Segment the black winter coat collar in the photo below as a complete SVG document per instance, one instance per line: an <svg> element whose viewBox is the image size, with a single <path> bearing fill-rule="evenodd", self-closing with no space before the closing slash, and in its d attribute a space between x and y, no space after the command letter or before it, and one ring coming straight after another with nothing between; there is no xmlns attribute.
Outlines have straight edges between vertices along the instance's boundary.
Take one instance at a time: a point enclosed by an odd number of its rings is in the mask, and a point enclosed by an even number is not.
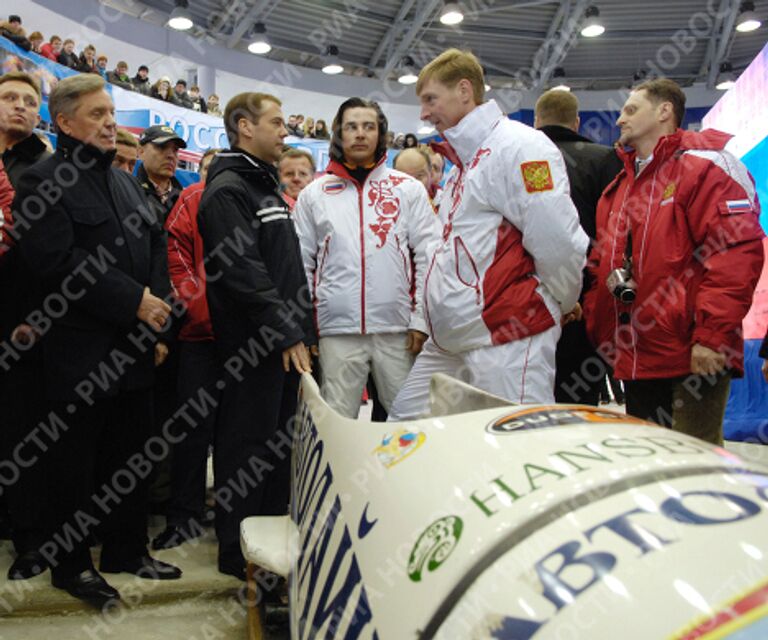
<svg viewBox="0 0 768 640"><path fill-rule="evenodd" d="M50 155L45 144L33 133L23 140L3 152L2 159L7 173L12 185L16 185L23 172L28 168L37 162L46 158Z"/></svg>
<svg viewBox="0 0 768 640"><path fill-rule="evenodd" d="M554 142L578 142L593 143L593 141L566 127L558 125L546 125L538 128Z"/></svg>
<svg viewBox="0 0 768 640"><path fill-rule="evenodd" d="M96 147L74 138L60 131L57 140L57 154L62 154L65 158L74 160L77 163L92 165L90 168L99 170L106 173L109 169L116 154L116 150L103 151Z"/></svg>
<svg viewBox="0 0 768 640"><path fill-rule="evenodd" d="M279 185L278 172L274 166L237 147L233 147L228 151L224 151L216 155L210 165L207 179L209 183L217 176L226 171L233 171L241 175L245 180L262 182L270 189L277 189Z"/></svg>

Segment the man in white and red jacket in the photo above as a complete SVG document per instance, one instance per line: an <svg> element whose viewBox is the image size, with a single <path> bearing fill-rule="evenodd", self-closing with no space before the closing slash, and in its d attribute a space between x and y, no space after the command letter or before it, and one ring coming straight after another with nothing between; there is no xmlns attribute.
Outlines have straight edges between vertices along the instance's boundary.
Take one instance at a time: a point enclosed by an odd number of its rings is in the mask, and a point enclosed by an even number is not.
<svg viewBox="0 0 768 640"><path fill-rule="evenodd" d="M312 292L322 374L322 394L330 406L346 417L356 417L366 379L371 372L383 408L388 411L427 335L420 301L429 247L438 239L439 228L424 187L412 177L385 166L387 121L378 104L361 98L350 98L341 105L334 120L327 173L303 189L293 210L305 266Z"/></svg>
<svg viewBox="0 0 768 640"><path fill-rule="evenodd" d="M561 318L576 308L588 241L580 227L577 212L569 196L569 184L562 156L555 145L542 133L507 118L494 101L484 102L484 80L481 66L473 54L453 49L444 52L421 70L416 90L422 106L421 119L430 121L446 140L439 149L453 162L440 202L439 217L443 227L441 242L430 261L425 282L425 314L431 336L394 404L391 421L418 417L428 410L430 377L437 371L459 377L486 391L517 402L554 402L555 346L560 334Z"/></svg>
<svg viewBox="0 0 768 640"><path fill-rule="evenodd" d="M730 136L712 129L698 133L680 130L685 108L685 94L674 81L658 78L639 85L626 100L616 124L621 128L620 144L633 148L629 153L620 151L625 167L604 192L597 209L597 241L590 255L590 270L594 275L592 287L585 297L584 314L590 339L614 368L616 377L625 381L628 413L716 443L722 442L722 423L732 375L743 374L743 339L740 325L750 306L763 263L762 232L759 222L759 205L754 184L744 165L724 148ZM636 288L636 298L630 303L621 302L606 285L609 273L627 264Z"/></svg>

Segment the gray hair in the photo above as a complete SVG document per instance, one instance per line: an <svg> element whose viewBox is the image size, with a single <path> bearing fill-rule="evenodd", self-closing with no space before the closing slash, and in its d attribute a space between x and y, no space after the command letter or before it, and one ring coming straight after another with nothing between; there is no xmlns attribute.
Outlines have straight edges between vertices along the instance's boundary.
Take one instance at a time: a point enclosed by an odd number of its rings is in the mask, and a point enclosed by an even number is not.
<svg viewBox="0 0 768 640"><path fill-rule="evenodd" d="M60 80L50 94L48 105L51 120L57 132L59 131L57 120L58 114L72 115L78 106L80 98L84 95L105 89L106 82L99 74L84 73Z"/></svg>

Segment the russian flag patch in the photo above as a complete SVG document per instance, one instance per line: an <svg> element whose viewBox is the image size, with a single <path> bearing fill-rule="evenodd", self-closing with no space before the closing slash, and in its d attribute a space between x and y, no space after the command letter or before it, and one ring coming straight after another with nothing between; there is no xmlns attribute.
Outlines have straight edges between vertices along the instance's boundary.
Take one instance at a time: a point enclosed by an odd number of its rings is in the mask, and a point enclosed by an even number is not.
<svg viewBox="0 0 768 640"><path fill-rule="evenodd" d="M741 199L739 200L728 200L720 203L719 207L722 214L729 215L753 212L753 205L749 199Z"/></svg>
<svg viewBox="0 0 768 640"><path fill-rule="evenodd" d="M343 181L333 181L327 183L323 185L323 189L324 193L331 194L337 194L342 192L346 187L346 183Z"/></svg>

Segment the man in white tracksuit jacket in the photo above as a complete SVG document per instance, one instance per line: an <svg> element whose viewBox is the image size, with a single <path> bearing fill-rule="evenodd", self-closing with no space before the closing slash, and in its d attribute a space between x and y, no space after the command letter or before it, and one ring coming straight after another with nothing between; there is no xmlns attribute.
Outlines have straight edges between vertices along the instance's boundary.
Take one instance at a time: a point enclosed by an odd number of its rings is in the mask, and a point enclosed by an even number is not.
<svg viewBox="0 0 768 640"><path fill-rule="evenodd" d="M484 83L482 69L473 54L453 49L443 53L422 69L417 86L422 120L429 120L445 138L439 150L453 162L440 202L441 241L429 261L424 287L424 309L430 337L390 411L389 420L415 418L428 412L430 376L439 371L464 380L484 390L516 402L554 402L555 351L561 328L561 318L580 312L577 304L588 243L569 195L569 185L562 156L556 146L540 131L508 119L493 100L483 103Z"/></svg>
<svg viewBox="0 0 768 640"><path fill-rule="evenodd" d="M321 393L332 408L351 419L357 416L368 373L372 374L381 403L388 412L427 336L421 301L428 250L438 242L440 228L423 184L404 173L385 166L387 120L376 103L353 97L342 104L334 120L328 172L303 189L293 210L304 262L312 293L322 375Z"/></svg>

